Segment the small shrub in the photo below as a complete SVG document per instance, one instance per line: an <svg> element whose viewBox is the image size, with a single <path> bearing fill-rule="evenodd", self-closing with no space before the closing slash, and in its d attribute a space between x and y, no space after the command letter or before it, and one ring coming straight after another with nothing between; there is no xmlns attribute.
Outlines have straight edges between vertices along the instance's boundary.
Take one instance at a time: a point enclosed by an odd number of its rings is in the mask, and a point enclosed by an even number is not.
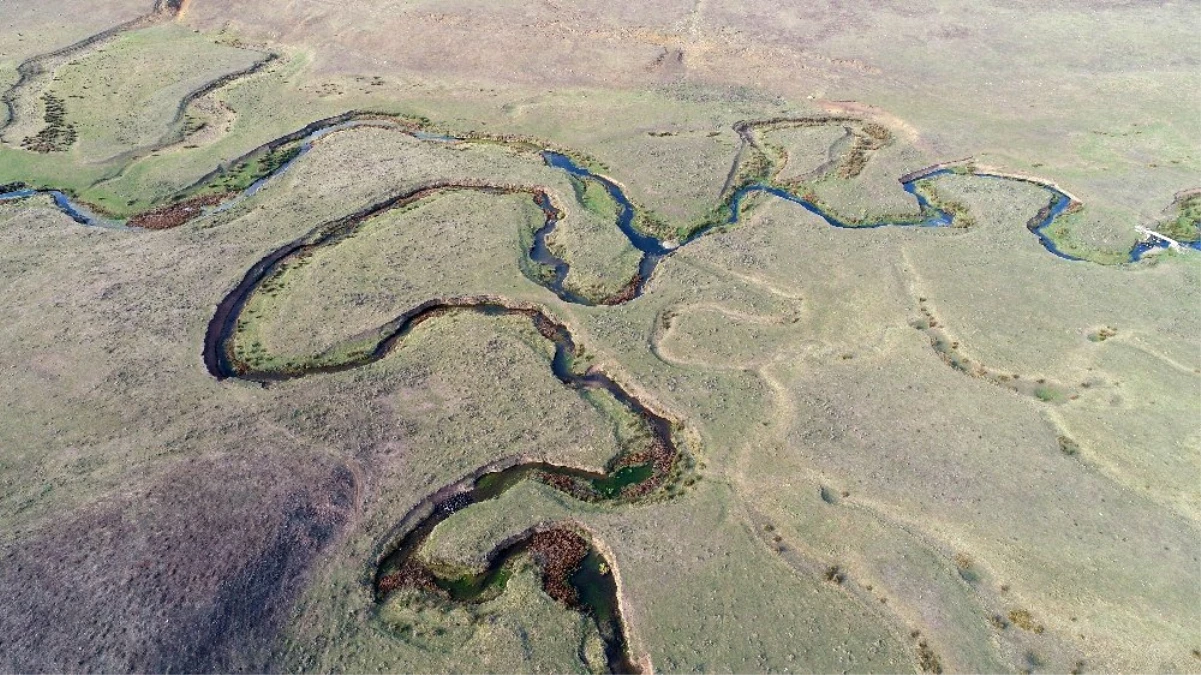
<svg viewBox="0 0 1201 675"><path fill-rule="evenodd" d="M1066 455L1071 456L1076 455L1079 451L1079 446L1072 438L1061 435L1057 438L1060 450Z"/></svg>
<svg viewBox="0 0 1201 675"><path fill-rule="evenodd" d="M826 580L840 585L846 581L846 574L839 566L835 565L830 567L826 570L825 577Z"/></svg>
<svg viewBox="0 0 1201 675"><path fill-rule="evenodd" d="M918 645L918 659L921 670L927 673L940 674L944 671L940 660L937 655L929 646L927 642L923 640Z"/></svg>
<svg viewBox="0 0 1201 675"><path fill-rule="evenodd" d="M1008 617L1011 623L1024 630L1040 634L1044 632L1045 628L1042 624L1037 623L1030 612L1024 609L1016 609L1009 612Z"/></svg>

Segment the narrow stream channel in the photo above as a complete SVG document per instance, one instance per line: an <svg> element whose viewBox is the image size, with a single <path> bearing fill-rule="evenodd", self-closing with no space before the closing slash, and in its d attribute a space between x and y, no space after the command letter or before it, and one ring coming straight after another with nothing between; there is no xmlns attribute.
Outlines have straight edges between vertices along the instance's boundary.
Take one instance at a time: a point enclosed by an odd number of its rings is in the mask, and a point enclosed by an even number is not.
<svg viewBox="0 0 1201 675"><path fill-rule="evenodd" d="M463 576L443 576L416 555L439 523L472 505L494 499L527 479L541 482L581 501L615 504L635 502L664 486L677 471L680 452L673 437L673 424L599 369L577 372L575 362L580 352L568 327L541 308L500 299L475 297L431 299L416 305L377 329L378 340L368 350L352 351L342 361L281 369L261 368L238 358L235 345L238 322L251 297L288 262L315 249L338 245L369 218L445 191L471 190L492 194L528 193L544 214L545 221L535 232L526 258L548 274L526 274L568 304L624 304L642 295L660 260L714 230L740 222L746 199L760 192L796 203L838 228L953 226L955 215L928 202L918 184L952 172L944 169L901 183L904 190L915 197L921 214L911 220L854 224L843 221L815 203L779 187L760 183L745 186L732 195L728 219L694 230L680 243L665 241L638 229L638 212L619 184L580 165L566 154L546 149L540 156L549 167L600 185L617 205L616 226L641 256L637 271L618 295L598 300L582 297L566 287L570 266L546 245L565 213L544 189L442 182L395 195L348 216L319 225L303 237L279 247L254 264L218 305L206 331L202 361L215 379L233 378L266 384L362 367L382 359L424 322L455 312L529 319L539 334L553 345L550 371L565 387L578 393L603 392L644 423L650 439L642 447L620 451L601 472L537 461L522 461L502 467L483 467L472 476L443 487L417 504L383 543L371 583L377 604L402 588L438 593L460 602L481 602L503 587L516 558L529 555L542 571L544 588L556 600L591 617L604 642L608 668L615 673L640 672L631 655L613 565L579 526L561 523L544 525L499 545L487 554L485 570ZM253 195L289 169L320 137L348 128L371 125L397 129L427 143L457 143L465 140L413 130L375 118L359 119L350 113L318 122L249 152L230 166L250 167L252 162L266 162L271 171L202 211L217 212ZM120 222L103 219L62 192L11 185L0 188L0 203L48 193L61 211L80 224L123 228ZM1046 231L1073 203L1070 197L1057 189L1024 180L1049 192L1049 202L1027 226L1048 252L1067 260L1079 260L1059 249ZM1145 242L1133 247L1129 260L1135 261L1160 244ZM203 178L194 188L226 173L220 169ZM980 173L987 179L1018 181L1023 179Z"/></svg>
<svg viewBox="0 0 1201 675"><path fill-rule="evenodd" d="M745 186L732 196L729 219L696 229L683 242L666 242L637 229L637 209L617 183L582 166L566 154L546 149L541 155L546 164L583 180L594 181L602 186L618 206L616 225L633 247L642 253L637 273L624 292L615 297L594 302L565 288L569 265L549 252L545 241L557 226L561 213L542 191L539 204L547 214L546 224L536 232L530 259L554 270L550 279L536 280L565 301L577 304L618 304L640 296L659 262L674 251L719 227L738 223L742 213L742 201L752 194L765 193L800 205L835 227L850 229L868 229L887 226L934 227L954 225L954 215L931 204L917 189L918 183L954 173L951 169L940 169L901 183L904 190L916 198L921 218L902 221L886 220L870 223L848 223L815 203L782 187L760 183ZM285 161L241 190L213 205L198 211L198 215L224 211L254 195L287 171L323 137L347 129L370 126L394 129L426 142L445 143L466 142L470 139L410 129L386 119L351 112L322 120L259 147L230 164L234 165L293 144L296 150ZM1072 199L1061 191L1042 183L1015 177L979 172L970 175L996 180L1025 183L1036 186L1049 194L1049 202L1027 226L1049 253L1068 261L1083 260L1060 249L1047 232L1052 223L1072 206ZM19 183L0 187L0 202L22 199L39 194L49 194L62 212L80 224L115 229L127 229L124 221L102 217L59 190L29 187ZM1141 240L1132 247L1127 258L1128 262L1138 262L1146 253L1168 247L1166 242L1154 238ZM219 169L203 177L190 190L222 173ZM1181 243L1189 249L1201 251L1201 241Z"/></svg>
<svg viewBox="0 0 1201 675"><path fill-rule="evenodd" d="M620 504L638 500L664 485L675 468L679 454L670 421L628 392L623 386L596 368L579 373L574 367L579 350L567 326L540 310L494 299L460 298L432 300L419 304L378 329L378 340L367 353L335 363L289 370L261 370L237 358L233 347L238 319L253 294L287 262L319 247L336 246L366 220L388 209L410 203L440 189L466 189L456 186L429 189L386 200L347 218L322 225L306 237L280 247L255 264L219 304L206 333L204 361L210 373L218 379L236 378L265 384L358 368L382 359L422 323L455 311L524 318L555 348L550 363L551 373L566 387L581 393L603 391L644 424L651 439L642 447L614 456L603 473L532 460L485 472L466 482L444 487L420 503L391 538L371 583L378 603L400 588L417 588L444 593L452 599L468 602L480 601L508 579L505 571L519 555L531 555L543 570L544 585L554 598L592 618L602 639L611 672L639 672L631 656L613 573L614 567L587 538L564 524L533 533L491 551L485 571L464 577L447 577L420 563L417 554L439 522L474 504L496 498L524 480L536 480L583 501ZM535 194L551 223L558 214L543 192ZM474 188L492 192L500 188Z"/></svg>

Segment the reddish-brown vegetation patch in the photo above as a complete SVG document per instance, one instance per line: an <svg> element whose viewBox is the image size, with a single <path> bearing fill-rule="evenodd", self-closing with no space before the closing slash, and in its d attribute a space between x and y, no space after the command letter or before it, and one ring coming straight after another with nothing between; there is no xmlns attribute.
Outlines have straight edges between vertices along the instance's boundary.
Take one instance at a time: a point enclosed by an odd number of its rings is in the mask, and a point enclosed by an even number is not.
<svg viewBox="0 0 1201 675"><path fill-rule="evenodd" d="M377 585L377 597L385 597L394 591L401 588L417 588L425 590L436 590L437 588L433 575L427 568L410 559L403 564L399 569L380 578Z"/></svg>
<svg viewBox="0 0 1201 675"><path fill-rule="evenodd" d="M664 484L671 473L678 454L673 447L661 439L655 438L650 443L647 448L623 457L621 466L635 466L648 463L652 464L652 472L651 477L623 489L621 496L625 499L634 500L648 495L658 489Z"/></svg>
<svg viewBox="0 0 1201 675"><path fill-rule="evenodd" d="M140 214L130 219L128 225L145 229L160 230L175 228L203 214L204 208L217 205L231 197L231 193L204 195L188 199Z"/></svg>
<svg viewBox="0 0 1201 675"><path fill-rule="evenodd" d="M552 598L574 608L578 603L578 594L570 582L571 575L577 570L589 552L589 544L584 538L572 531L560 528L536 532L531 536L529 550L542 572L542 581L545 590Z"/></svg>
<svg viewBox="0 0 1201 675"><path fill-rule="evenodd" d="M642 275L636 273L630 280L623 289L603 300L598 304L610 306L623 304L637 297L640 288L643 282Z"/></svg>

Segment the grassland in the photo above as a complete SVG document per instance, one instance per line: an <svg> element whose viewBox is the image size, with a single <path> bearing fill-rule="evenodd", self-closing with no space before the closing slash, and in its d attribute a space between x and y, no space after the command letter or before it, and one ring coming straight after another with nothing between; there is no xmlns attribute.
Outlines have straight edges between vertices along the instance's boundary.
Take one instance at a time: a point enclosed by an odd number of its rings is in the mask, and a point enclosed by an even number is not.
<svg viewBox="0 0 1201 675"><path fill-rule="evenodd" d="M218 44L177 24L168 24L127 34L101 49L72 61L57 70L45 94L64 102L67 122L78 134L77 162L102 161L120 153L152 146L171 132L179 116L178 107L188 94L215 80L250 68L264 56L252 51ZM113 111L126 111L116 117Z"/></svg>
<svg viewBox="0 0 1201 675"><path fill-rule="evenodd" d="M249 241L242 226L177 232L189 240L151 237L128 240L73 228L34 203L5 213L9 234L30 245L29 237L53 237L57 242L42 260L66 273L76 265L88 266L129 245L158 247L170 285L147 293L145 266L125 255L114 255L97 270L100 286L79 277L86 290L57 288L50 294L78 293L110 308L114 321L78 332L81 339L97 348L91 373L68 368L67 362L50 355L28 375L35 381L55 380L54 393L40 403L79 423L78 431L60 435L61 451L36 444L44 429L34 418L5 425L6 447L29 447L31 452L6 456L5 549L6 594L40 574L44 580L74 573L60 556L77 549L64 544L73 531L95 532L96 540L71 561L97 569L86 584L62 584L62 590L24 598L29 612L6 614L5 633L29 636L4 656L14 669L70 668L61 650L82 635L106 644L90 663L135 664L150 670L175 667L227 670L240 663L257 670L273 655L224 647L233 636L198 633L187 639L213 643L209 652L194 653L162 632L168 621L185 635L210 613L238 613L261 631L272 624L255 620L261 602L265 612L290 595L304 576L305 557L290 558L301 567L279 569L295 580L277 589L250 564L276 536L289 539L279 520L255 521L255 536L226 537L260 507L283 519L295 503L297 528L314 520L303 505L322 491L321 466L354 476L346 507L363 499L395 504L395 509L381 508L376 528L362 531L357 545L370 547L414 499L500 455L522 454L597 467L614 452L612 431L587 402L565 392L550 374L543 341L520 322L509 328L484 319L438 322L406 348L413 361L395 360L375 375L359 372L325 381L335 388L312 393L307 386L258 390L234 387L236 401L210 407L202 402L221 389L198 366L193 350L160 349L183 335L200 340L211 309L211 289L199 284L185 308L178 305L173 283L208 277L212 255L194 255L186 265L166 265L167 252L176 246L207 248L225 231L230 279L263 245L289 229L268 211L258 211ZM141 608L159 603L160 582L142 585L113 606L123 613L125 630L102 637L87 627L106 622L99 590L115 579L140 577L145 559L170 561L169 574L195 594L197 606L139 615ZM158 379L162 389L127 397L122 404L69 412L96 382L111 379L137 389ZM162 503L162 521L141 519L118 531L102 525L131 505L151 509ZM116 320L126 303L153 303L151 324ZM35 248L22 247L6 260L5 276L36 264ZM128 434L131 416L160 404L173 412ZM492 409L484 381L514 393L507 413ZM370 467L329 454L329 443L385 461ZM324 550L346 535L344 518L306 550ZM143 355L135 369L120 365L103 344ZM96 502L94 498L132 480L138 487L123 500ZM125 538L143 532L142 527L173 529L169 536L148 538L130 549ZM39 531L64 507L74 514L66 530ZM157 368L165 357L179 378L157 379L142 367ZM513 421L509 428L463 423L495 416ZM12 329L37 319L30 311L36 304L19 308ZM207 554L172 557L183 539ZM81 601L95 609L86 616L59 613ZM199 492L213 499L192 502L196 482L219 481ZM248 595L236 577L267 581ZM73 301L56 309L62 322L79 308ZM377 393L368 395L362 386L364 376L377 379ZM249 431L247 425L284 434L276 440ZM35 303L39 293L29 286L13 290ZM123 343L117 335L135 327L142 337ZM448 368L434 367L428 348L442 354ZM63 256L64 236L83 254ZM46 335L47 343L24 343L36 352L59 341ZM224 428L225 442L197 426ZM275 486L249 501L244 495L264 490L265 481ZM157 635L163 643L143 644L144 635ZM474 366L489 363L498 380ZM239 449L245 441L259 448L248 454ZM304 206L293 203L288 211L301 214ZM45 475L45 481L29 482L29 475ZM147 491L160 501L142 502ZM258 415L272 408L273 421ZM355 580L363 562L353 561Z"/></svg>
<svg viewBox="0 0 1201 675"><path fill-rule="evenodd" d="M65 0L53 0L49 2L15 2L5 7L4 21L6 30L0 36L0 56L3 60L3 71L15 70L20 62L36 57L88 38L100 32L143 16L152 5L142 0L119 0L94 6L89 12L71 12L72 4Z"/></svg>
<svg viewBox="0 0 1201 675"><path fill-rule="evenodd" d="M58 31L54 31L52 12L64 13L65 8L60 5L43 3L14 3L6 8L7 31L0 47L0 53L5 59L0 65L0 71L4 72L5 91L0 97L4 113L2 130L8 143L21 137L11 133L13 129L35 124L44 111L44 89L54 70L74 57L87 53L119 37L125 32L154 25L171 19L173 15L162 2L150 3L114 2L90 14L91 20L104 22L95 25L83 19L58 26Z"/></svg>
<svg viewBox="0 0 1201 675"><path fill-rule="evenodd" d="M26 114L16 117L4 135L10 142L19 140L22 147L44 153L73 151L76 163L103 162L125 153L144 151L175 135L182 137L185 133L182 108L193 92L200 92L207 84L247 71L264 58L263 54L216 43L177 24L167 23L125 32L56 66L43 86L21 92L26 99L36 94L41 103L42 115ZM33 102L20 101L17 108L24 112Z"/></svg>
<svg viewBox="0 0 1201 675"><path fill-rule="evenodd" d="M446 232L430 237L430 229L438 224L423 222L422 214L406 215L406 222L378 228L393 231L409 245L422 241L441 247L445 236L460 237L465 246L476 247L480 261L499 275L502 266L518 277L527 263L521 259L532 243L531 233L545 222L542 212L535 207L530 189L546 189L563 214L548 243L554 252L571 265L565 286L588 297L603 298L622 288L637 268L638 254L616 227L614 207L606 195L580 192L581 187L562 172L547 168L537 154L489 141L471 141L450 144L417 140L401 132L368 127L342 131L318 143L303 163L285 177L285 185L318 181L321 174L339 174L327 195L336 195L347 204L369 204L422 186L442 182L483 185L524 190L501 200L525 206L518 216L497 218L497 211L471 212L479 206L479 194L452 199L458 210L444 211L447 225L466 217L479 219L473 227L455 223L456 233ZM479 293L517 291L513 285L487 288L497 277L477 269L475 287ZM345 192L362 183L356 177L369 167L380 176L367 191ZM371 147L389 157L385 162L374 161L363 149ZM476 264L446 259L444 263L471 270ZM353 254L340 258L347 263L362 266L359 256ZM423 264L433 263L438 256L431 251L425 255ZM513 258L495 257L497 250L511 250ZM403 268L394 268L393 274L407 275ZM372 273L363 268L360 278L370 277ZM321 193L312 195L315 200L324 198Z"/></svg>
<svg viewBox="0 0 1201 675"><path fill-rule="evenodd" d="M779 129L768 135L769 142L783 150L784 158L783 165L778 175L779 179L786 182L797 182L824 174L828 165L838 160L842 144L850 139L850 131L844 127L832 124L816 126L802 126Z"/></svg>
<svg viewBox="0 0 1201 675"><path fill-rule="evenodd" d="M1085 279L1073 280L1080 266L1017 253L1021 231L989 226L1003 222L996 214L969 236L948 233L833 232L784 203L766 207L755 224L683 252L680 263L696 255L715 266L758 278L777 291L804 296L810 309L798 324L803 338L776 342L781 354L758 371L774 393L775 414L763 417L768 427L734 445L743 448L741 458L709 462L733 467L734 479L747 493L771 497L748 499L786 547L803 551L812 566L838 569L859 590L920 629L947 669L977 671L1001 667L993 658L1018 662L1032 651L1051 670L1108 658L1131 667L1149 657L1187 668L1183 657L1168 657L1193 597L1169 570L1192 554L1189 532L1197 512L1185 483L1174 476L1193 476L1192 432L1144 408L1152 399L1162 406L1165 394L1149 394L1174 363L1183 368L1171 377L1181 391L1196 392L1195 366L1182 352L1152 356L1154 348L1140 356L1157 362L1139 366L1117 355L1125 350L1107 341L1090 341L1088 331L1115 318L1086 301L1107 276L1123 289L1106 289L1106 297L1128 296L1121 312L1141 312L1139 341L1161 332L1163 343L1181 341L1191 329L1175 313L1134 299L1169 282L1178 294L1196 273L1195 263L1172 261L1134 274L1113 277L1116 272L1089 266ZM1012 372L1052 374L1061 381L1089 383L1078 400L1040 411L1043 402L1021 398L949 368L930 349L925 337L902 324L917 313L918 296L937 303L951 331L993 365L1006 364ZM1155 600L1182 618L1167 621L1149 632L1143 650L1122 651L1123 640L1110 630L1139 624L1143 591L1109 585L1098 591L1104 597L1125 597L1131 613L1100 621L1098 605L1061 599L1093 597L1076 565L1097 564L1091 552L1119 530L1124 552L1111 560L1129 572L1102 572L1109 580L1142 569L1154 580ZM1062 634L1065 643L1010 628L985 639L991 616L1017 607L1071 629ZM984 302L978 294L1036 294L1057 309L1040 315L1039 328L1015 316L1023 300L1012 297ZM829 251L853 235L859 254L832 268L820 255L801 264L781 251ZM1104 500L1107 523L1111 509L1130 509L1147 515L1120 516L1084 537L1086 503ZM1063 516L1081 530L1071 543L1051 544L1059 529L1042 524L1049 513ZM1014 261L1025 258L1040 271L1021 275L1025 284L1009 284L991 274L1010 274ZM902 249L895 268L881 275L874 252ZM989 239L1011 252L1004 272L992 262ZM1065 434L1077 440L1081 450L1067 455L1056 438ZM1123 522L1156 524L1141 540ZM997 417L970 412L982 395ZM926 363L922 377L888 375ZM974 650L993 638L1003 647L993 654ZM1116 441L1098 442L1098 434L1121 436L1127 451L1117 450ZM1109 409L1105 433L1093 410ZM928 583L909 585L921 575L941 569ZM947 303L971 313L972 318L953 316ZM959 326L988 324L987 330L958 332ZM1057 347L1035 347L1030 340L1056 340ZM972 283L960 283L962 269L972 269ZM725 322L691 328L702 335ZM1096 645L1106 643L1116 648L1101 657ZM952 618L971 604L973 618ZM857 525L839 526L841 511ZM975 480L991 482L988 490L972 487ZM781 481L781 461L793 467ZM915 548L932 561L917 563ZM995 208L1013 197L996 195ZM796 530L798 517L813 524ZM970 566L955 561L958 554L967 556ZM976 505L997 498L995 508ZM759 352L774 344L755 342Z"/></svg>
<svg viewBox="0 0 1201 675"><path fill-rule="evenodd" d="M404 310L430 298L491 294L517 298L534 296L540 289L522 276L518 263L522 253L520 232L540 227L542 214L525 194L491 198L467 192L446 194L403 212L389 212L370 221L350 240L330 249L322 249L284 271L253 299L238 330L238 347L248 355L261 353L283 362L318 358L334 344L354 335L369 334ZM443 251L451 242L463 256L447 257ZM500 202L486 211L477 209L481 199Z"/></svg>
<svg viewBox="0 0 1201 675"><path fill-rule="evenodd" d="M959 174L937 178L932 191L972 219L972 228L837 230L793 203L761 197L739 225L694 241L662 262L640 298L611 308L568 304L534 281L525 254L544 216L526 192L447 191L364 221L355 236L314 254L254 297L238 342L265 366L331 359L330 346L370 330L429 297L488 294L537 305L567 325L593 365L678 422L695 470L666 498L635 504L582 503L533 480L441 522L422 555L473 567L500 541L540 523L567 520L590 532L613 561L634 654L661 671L1196 672L1201 449L1194 419L1201 404L1201 263L1192 252L1166 252L1137 265L1120 264L1140 223L1188 236L1199 157L1188 6L1030 9L989 2L971 11L940 1L927 13L901 4L756 8L663 2L585 7L416 3L385 11L356 2L319 6L197 1L180 21L133 32L55 71L50 91L77 133L69 152L31 153L10 140L0 150L0 181L63 187L121 217L162 205L220 165L230 170L201 192L237 189L296 150L289 145L237 167L236 157L311 122L355 109L430 119L429 130L479 134L472 142L419 141L398 124L332 132L251 198L164 232L83 229L41 197L0 205L0 271L8 305L0 335L0 594L0 671L586 671L600 663L592 624L550 599L527 563L518 560L505 592L477 605L373 600L370 578L393 528L422 498L490 463L529 458L599 469L637 433L605 397L580 396L553 376L549 344L527 321L458 313L427 322L388 357L360 368L261 387L208 375L199 356L214 305L268 252L372 204L438 181L545 189L565 214L550 244L572 266L569 287L601 296L628 281L638 256L613 225L614 204L595 184L576 182L540 161L541 147L569 149L614 180L666 230L683 232L715 215L730 173L797 183L848 219L916 212L898 176L958 157L1055 181L1085 202L1052 235L1085 263L1052 257L1026 229L1048 194L1034 185ZM90 16L65 31L5 7L0 17L26 27L37 50L0 35L0 70L84 36ZM739 120L827 118L855 121L762 130L757 151L735 129ZM177 116L189 90L252 64L269 51L282 55L267 68L210 91ZM890 138L855 154L871 123ZM195 133L143 154L172 133L173 120ZM97 13L121 19L133 10L115 2ZM113 97L91 83L120 74Z"/></svg>
<svg viewBox="0 0 1201 675"><path fill-rule="evenodd" d="M1156 229L1180 242L1195 242L1201 239L1201 193L1192 192L1188 194L1178 196L1169 211L1170 215Z"/></svg>

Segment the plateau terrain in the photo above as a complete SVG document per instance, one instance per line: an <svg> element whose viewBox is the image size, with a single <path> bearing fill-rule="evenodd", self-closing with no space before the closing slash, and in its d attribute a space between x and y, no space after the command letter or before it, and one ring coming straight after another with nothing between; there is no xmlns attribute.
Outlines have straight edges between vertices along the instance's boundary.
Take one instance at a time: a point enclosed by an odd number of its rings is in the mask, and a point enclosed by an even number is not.
<svg viewBox="0 0 1201 675"><path fill-rule="evenodd" d="M4 0L0 15L0 672L800 672L973 673L1201 672L1201 45L1201 6L1187 2L948 0L838 2L319 0Z"/></svg>

